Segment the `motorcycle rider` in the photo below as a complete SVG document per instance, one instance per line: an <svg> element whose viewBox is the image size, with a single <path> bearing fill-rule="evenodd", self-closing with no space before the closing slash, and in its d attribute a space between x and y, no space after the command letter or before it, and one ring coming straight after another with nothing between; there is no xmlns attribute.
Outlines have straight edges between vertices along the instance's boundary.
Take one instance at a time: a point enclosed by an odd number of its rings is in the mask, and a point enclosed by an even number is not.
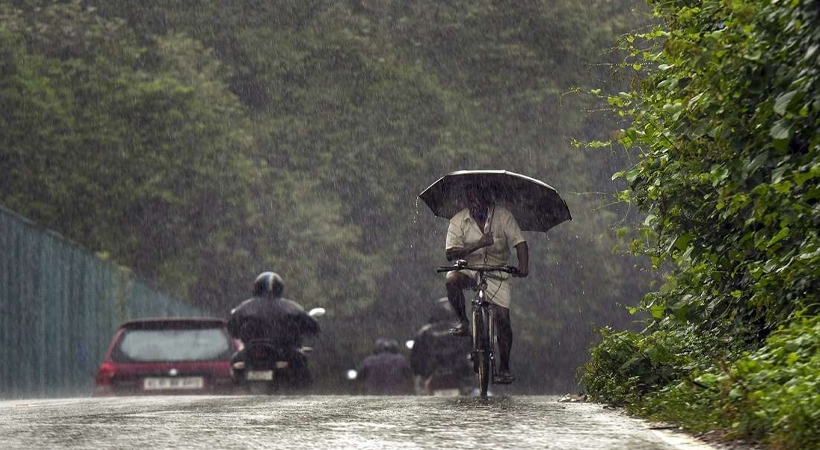
<svg viewBox="0 0 820 450"><path fill-rule="evenodd" d="M303 337L318 334L320 330L318 322L306 312L302 306L291 300L283 298L284 282L278 273L267 271L257 276L253 288L253 297L244 301L231 312L227 325L231 337L241 339L246 349L251 342L262 341L276 348L289 351L299 384L308 384L312 381L307 366L306 358L299 350L302 346ZM232 362L248 360L243 349L235 354Z"/></svg>
<svg viewBox="0 0 820 450"><path fill-rule="evenodd" d="M365 395L408 395L413 394L412 373L409 362L405 356L400 354L398 342L394 339L378 338L375 344L376 352L363 360L358 369L358 380L363 386Z"/></svg>
<svg viewBox="0 0 820 450"><path fill-rule="evenodd" d="M411 354L411 366L416 379L416 389L419 394L431 395L439 388L444 390L468 388L471 384L472 378L471 364L467 360L472 348L469 340L460 339L451 335L450 330L452 324L457 318L447 297L443 297L436 300L428 323L421 328L415 336Z"/></svg>

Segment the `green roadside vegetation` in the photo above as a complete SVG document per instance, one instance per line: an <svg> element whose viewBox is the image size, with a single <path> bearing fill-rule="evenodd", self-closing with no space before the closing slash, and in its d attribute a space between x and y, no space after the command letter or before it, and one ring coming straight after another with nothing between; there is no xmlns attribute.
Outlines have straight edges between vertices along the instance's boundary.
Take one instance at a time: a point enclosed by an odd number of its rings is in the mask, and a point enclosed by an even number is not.
<svg viewBox="0 0 820 450"><path fill-rule="evenodd" d="M635 229L631 247L635 253L650 257L654 267L666 275L661 289L644 297L638 309L649 316L644 332L603 330L601 342L593 347L581 379L587 391L595 400L622 405L643 416L679 424L693 431L721 430L730 438L751 438L773 449L820 449L820 298L820 132L820 7L812 0L752 0L652 1L659 25L649 32L625 36L624 47L631 55L623 65L637 72L629 91L605 97L612 109L630 123L617 139L624 147L638 150L636 165L615 175L630 183L620 198L640 207L647 219Z"/></svg>

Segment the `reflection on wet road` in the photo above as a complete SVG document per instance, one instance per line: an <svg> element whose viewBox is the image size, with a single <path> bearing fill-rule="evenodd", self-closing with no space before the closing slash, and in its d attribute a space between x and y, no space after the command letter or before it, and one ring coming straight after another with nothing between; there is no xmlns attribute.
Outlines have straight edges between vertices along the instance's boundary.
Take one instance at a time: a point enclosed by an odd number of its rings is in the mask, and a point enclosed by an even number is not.
<svg viewBox="0 0 820 450"><path fill-rule="evenodd" d="M0 402L0 448L41 448L58 449L81 448L303 448L307 449L354 448L443 449L502 448L671 450L676 449L692 450L708 448L668 433L651 430L647 424L594 404L558 403L556 397L495 397L485 401L471 398L314 396L299 397L158 397L91 399L26 400Z"/></svg>

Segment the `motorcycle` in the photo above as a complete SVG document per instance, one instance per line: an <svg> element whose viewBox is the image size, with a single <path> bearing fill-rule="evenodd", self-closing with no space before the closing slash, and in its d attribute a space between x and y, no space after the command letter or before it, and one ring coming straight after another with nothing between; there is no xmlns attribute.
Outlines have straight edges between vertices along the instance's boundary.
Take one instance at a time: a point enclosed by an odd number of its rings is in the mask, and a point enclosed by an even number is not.
<svg viewBox="0 0 820 450"><path fill-rule="evenodd" d="M419 376L416 377L416 390L419 395L426 395L444 397L453 397L470 395L473 383L473 377L472 373L468 367L472 365L469 354L464 354L463 359L459 363L451 360L449 364L441 365L432 371L434 372L427 377ZM411 350L415 344L413 340L407 340L406 347Z"/></svg>
<svg viewBox="0 0 820 450"><path fill-rule="evenodd" d="M425 392L429 395L441 397L453 397L469 395L472 389L472 377L465 377L461 374L446 372L437 372L425 379L423 384Z"/></svg>
<svg viewBox="0 0 820 450"><path fill-rule="evenodd" d="M306 389L312 382L312 378L307 361L307 356L313 349L309 347L295 348L284 348L275 346L271 342L263 340L249 341L234 357L231 364L233 381L245 392L254 395L268 395L285 392L296 392ZM307 314L314 318L322 316L326 312L324 308L314 308Z"/></svg>

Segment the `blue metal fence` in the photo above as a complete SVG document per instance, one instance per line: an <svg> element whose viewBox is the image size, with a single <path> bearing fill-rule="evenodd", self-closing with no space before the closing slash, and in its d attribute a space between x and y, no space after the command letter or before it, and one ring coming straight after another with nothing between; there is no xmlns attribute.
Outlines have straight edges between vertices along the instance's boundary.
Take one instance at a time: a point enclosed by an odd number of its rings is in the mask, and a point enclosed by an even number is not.
<svg viewBox="0 0 820 450"><path fill-rule="evenodd" d="M192 306L178 301L148 286L126 269L105 261L74 245L55 233L43 228L0 206L0 398L46 397L91 394L96 369L117 327L128 319L147 317L202 316L203 312Z"/></svg>

